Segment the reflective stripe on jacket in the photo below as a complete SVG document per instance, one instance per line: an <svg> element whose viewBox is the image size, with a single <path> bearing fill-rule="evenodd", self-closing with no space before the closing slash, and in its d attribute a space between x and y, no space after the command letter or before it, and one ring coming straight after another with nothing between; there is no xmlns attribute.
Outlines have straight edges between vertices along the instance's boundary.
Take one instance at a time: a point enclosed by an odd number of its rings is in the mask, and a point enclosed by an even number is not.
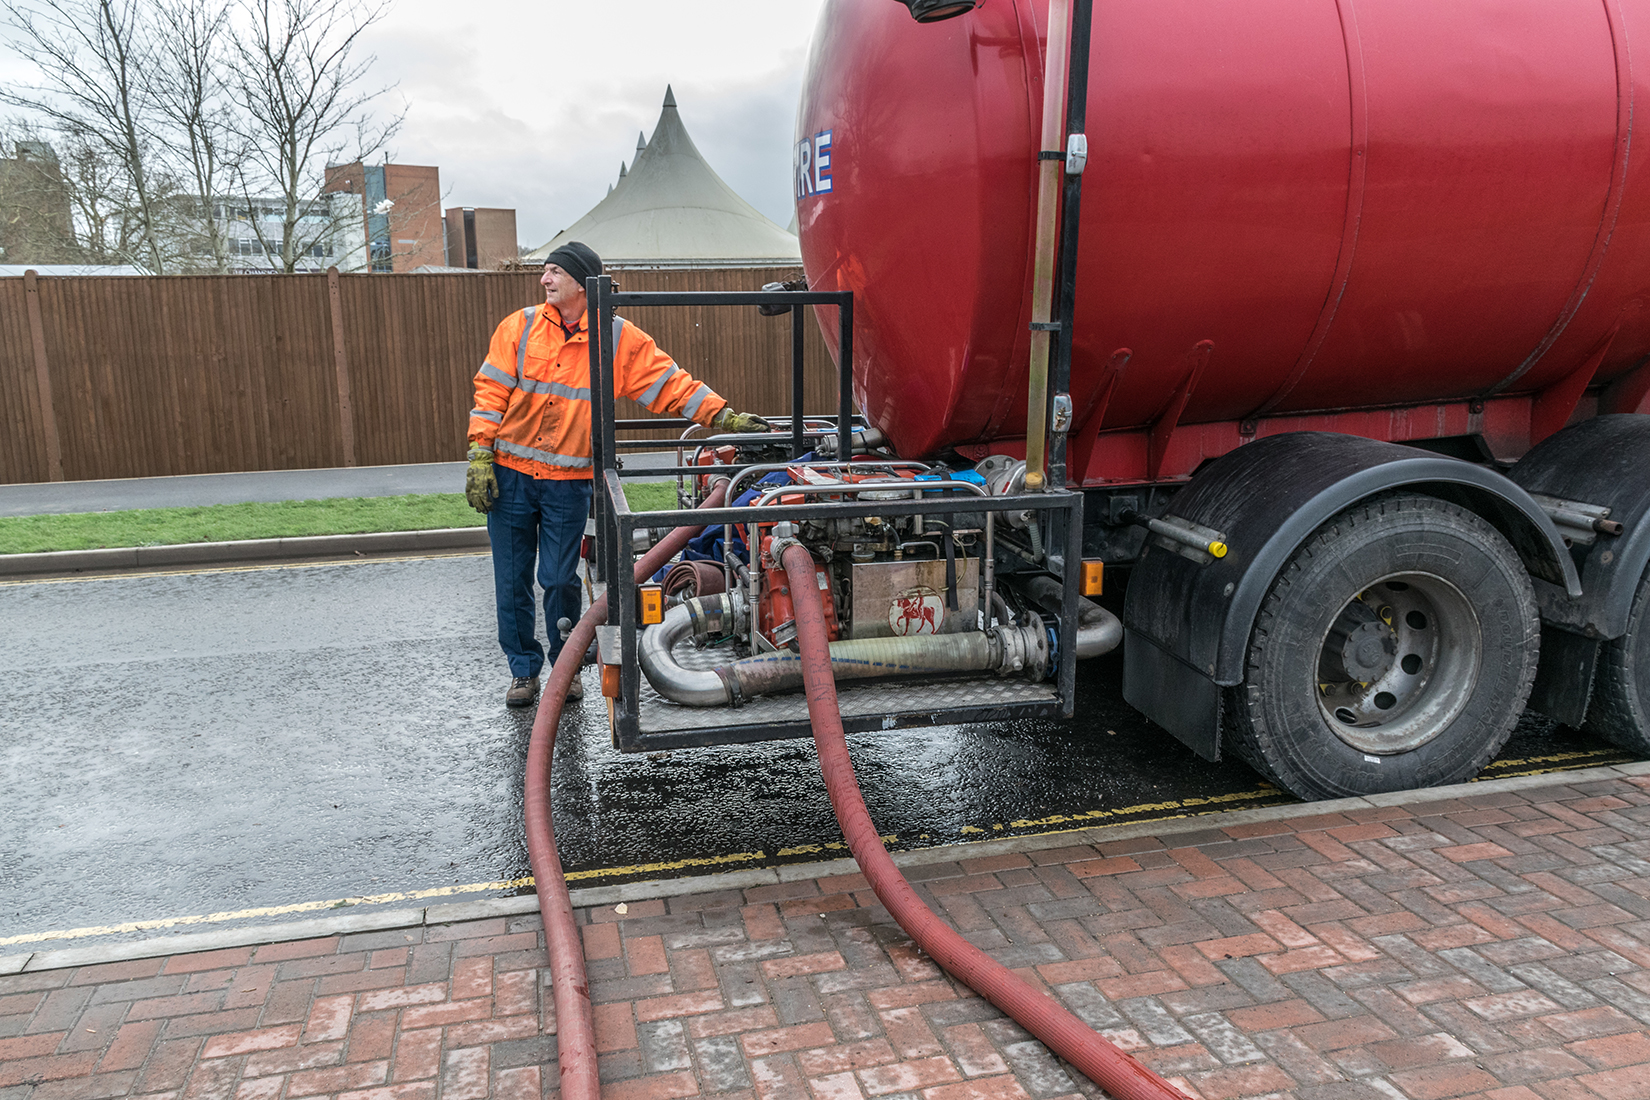
<svg viewBox="0 0 1650 1100"><path fill-rule="evenodd" d="M467 435L471 442L494 451L498 462L535 478L588 479L593 475L591 440L591 386L586 313L577 331L568 337L549 308L540 304L509 315L495 330L486 360L474 378L475 396ZM615 318L615 393L638 401L656 413L681 415L706 425L727 402L674 363L646 333L622 318Z"/></svg>

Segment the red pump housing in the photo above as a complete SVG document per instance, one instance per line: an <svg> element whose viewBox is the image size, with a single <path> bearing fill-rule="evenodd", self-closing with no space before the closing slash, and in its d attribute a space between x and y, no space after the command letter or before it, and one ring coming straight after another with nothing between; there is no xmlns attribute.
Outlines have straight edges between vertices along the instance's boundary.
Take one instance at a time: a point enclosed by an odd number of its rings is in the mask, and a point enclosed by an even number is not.
<svg viewBox="0 0 1650 1100"><path fill-rule="evenodd" d="M1071 481L1085 485L1187 478L1200 463L1259 436L1313 428L1397 441L1479 435L1497 458L1514 458L1570 420L1597 412L1649 411L1650 182L1645 172L1646 67L1631 68L1628 41L1650 41L1650 0L1260 0L1217 6L1190 0L1100 0L1094 8L1072 372ZM854 389L859 406L902 455L1014 453L1025 432L1031 265L1047 0L988 0L964 17L922 26L891 0L829 0L816 32L800 105L794 181L804 262L811 288L855 292ZM824 337L835 348L836 311L821 308Z"/></svg>

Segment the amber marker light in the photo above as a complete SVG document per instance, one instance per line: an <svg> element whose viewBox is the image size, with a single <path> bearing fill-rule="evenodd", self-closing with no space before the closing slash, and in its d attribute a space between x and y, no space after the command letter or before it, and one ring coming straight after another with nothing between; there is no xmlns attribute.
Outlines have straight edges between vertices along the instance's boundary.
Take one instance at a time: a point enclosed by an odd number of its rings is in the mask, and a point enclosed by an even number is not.
<svg viewBox="0 0 1650 1100"><path fill-rule="evenodd" d="M661 623L663 618L664 602L662 587L656 584L645 584L638 587L639 609L639 620L642 625L653 625Z"/></svg>
<svg viewBox="0 0 1650 1100"><path fill-rule="evenodd" d="M1081 570L1080 593L1085 596L1098 596L1102 594L1103 584L1104 562L1099 560L1084 560L1081 564Z"/></svg>

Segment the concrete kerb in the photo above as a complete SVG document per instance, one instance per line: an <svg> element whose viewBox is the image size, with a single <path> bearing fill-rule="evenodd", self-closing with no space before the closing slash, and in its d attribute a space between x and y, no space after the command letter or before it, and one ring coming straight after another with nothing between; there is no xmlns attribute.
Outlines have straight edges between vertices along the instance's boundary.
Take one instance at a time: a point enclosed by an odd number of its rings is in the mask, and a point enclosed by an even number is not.
<svg viewBox="0 0 1650 1100"><path fill-rule="evenodd" d="M1616 765L1491 780L1389 794L1255 808L1105 826L1080 826L1067 830L906 851L892 854L898 866L919 866L1065 847L1077 844L1099 844L1146 837L1166 838L1180 833L1386 807L1422 805L1546 787L1566 787L1650 774L1650 760ZM0 975L68 968L363 932L440 925L538 912L538 898L533 894L417 908L348 914L277 925L242 928L106 945L0 956ZM860 869L852 858L571 890L573 907L586 908L853 874Z"/></svg>
<svg viewBox="0 0 1650 1100"><path fill-rule="evenodd" d="M0 957L0 973L33 972L256 945L417 926L424 923L425 909L403 909L380 912L342 915L269 926L241 928L81 948L71 948Z"/></svg>
<svg viewBox="0 0 1650 1100"><path fill-rule="evenodd" d="M481 550L489 547L486 527L479 527L268 539L6 555L0 555L0 576L20 576L190 565L206 565L373 554Z"/></svg>

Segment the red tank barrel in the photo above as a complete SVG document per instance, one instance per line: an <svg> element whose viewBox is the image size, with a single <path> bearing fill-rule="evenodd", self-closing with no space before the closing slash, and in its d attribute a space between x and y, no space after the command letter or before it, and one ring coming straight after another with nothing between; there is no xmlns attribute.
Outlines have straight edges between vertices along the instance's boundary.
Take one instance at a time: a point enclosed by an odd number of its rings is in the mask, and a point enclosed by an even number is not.
<svg viewBox="0 0 1650 1100"><path fill-rule="evenodd" d="M1188 0L1098 0L1094 13L1072 378L1074 480L1138 479L1151 425L1178 406L1180 425L1229 425L1163 460L1166 474L1239 441L1239 423L1408 407L1413 413L1337 422L1337 429L1394 440L1495 430L1514 453L1530 445L1533 400L1594 363L1593 386L1624 375L1650 354L1650 190L1631 130L1643 129L1644 75L1629 68L1628 40L1650 41L1650 0L1256 0L1220 6ZM804 261L812 289L856 292L855 399L903 455L1024 436L1034 190L1047 0L990 0L963 18L922 26L892 0L830 0L816 32L798 116L795 182ZM1474 422L1489 400L1495 425ZM835 316L821 327L834 346Z"/></svg>

